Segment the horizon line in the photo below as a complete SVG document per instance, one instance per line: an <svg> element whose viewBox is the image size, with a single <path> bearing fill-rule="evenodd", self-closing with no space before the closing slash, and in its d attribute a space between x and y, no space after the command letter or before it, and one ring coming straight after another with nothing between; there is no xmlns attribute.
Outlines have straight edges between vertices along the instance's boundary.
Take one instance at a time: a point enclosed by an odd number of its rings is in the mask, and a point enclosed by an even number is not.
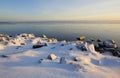
<svg viewBox="0 0 120 78"><path fill-rule="evenodd" d="M120 22L120 20L23 20L25 21L17 20L18 21L14 20L10 21L11 20L3 20L5 21L0 20L0 22Z"/></svg>

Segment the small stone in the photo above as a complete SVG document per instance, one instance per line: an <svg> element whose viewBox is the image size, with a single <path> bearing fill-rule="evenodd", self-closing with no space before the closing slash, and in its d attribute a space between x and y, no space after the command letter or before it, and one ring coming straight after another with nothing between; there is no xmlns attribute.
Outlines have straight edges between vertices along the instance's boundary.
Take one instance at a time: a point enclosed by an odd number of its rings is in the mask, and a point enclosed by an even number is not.
<svg viewBox="0 0 120 78"><path fill-rule="evenodd" d="M66 44L61 44L61 46L64 46Z"/></svg>
<svg viewBox="0 0 120 78"><path fill-rule="evenodd" d="M87 38L85 36L81 36L81 37L75 39L82 41L83 41Z"/></svg>
<svg viewBox="0 0 120 78"><path fill-rule="evenodd" d="M41 59L37 62L42 63L43 59Z"/></svg>
<svg viewBox="0 0 120 78"><path fill-rule="evenodd" d="M48 59L53 60L54 60L58 57L54 54L50 54L48 57Z"/></svg>
<svg viewBox="0 0 120 78"><path fill-rule="evenodd" d="M68 49L71 50L73 50L73 48Z"/></svg>

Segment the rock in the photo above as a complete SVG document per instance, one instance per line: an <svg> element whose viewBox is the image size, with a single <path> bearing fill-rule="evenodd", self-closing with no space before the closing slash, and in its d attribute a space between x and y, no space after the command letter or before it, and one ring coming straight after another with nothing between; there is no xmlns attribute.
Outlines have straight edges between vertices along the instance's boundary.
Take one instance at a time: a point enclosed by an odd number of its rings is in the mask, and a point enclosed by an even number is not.
<svg viewBox="0 0 120 78"><path fill-rule="evenodd" d="M54 60L58 57L54 54L50 54L48 57L48 59L53 60Z"/></svg>
<svg viewBox="0 0 120 78"><path fill-rule="evenodd" d="M37 62L42 63L43 59L41 59Z"/></svg>
<svg viewBox="0 0 120 78"><path fill-rule="evenodd" d="M87 40L86 42L90 44L94 43L93 42L92 40Z"/></svg>
<svg viewBox="0 0 120 78"><path fill-rule="evenodd" d="M87 49L85 45L86 44L81 44L77 46L77 48L82 50L83 51L87 51Z"/></svg>
<svg viewBox="0 0 120 78"><path fill-rule="evenodd" d="M1 57L5 58L9 57L6 55L1 55Z"/></svg>
<svg viewBox="0 0 120 78"><path fill-rule="evenodd" d="M120 49L115 49L117 50L112 51L113 56L116 56L120 57Z"/></svg>
<svg viewBox="0 0 120 78"><path fill-rule="evenodd" d="M90 39L92 42L96 40L93 38Z"/></svg>
<svg viewBox="0 0 120 78"><path fill-rule="evenodd" d="M0 42L3 42L5 40L1 39L0 38Z"/></svg>
<svg viewBox="0 0 120 78"><path fill-rule="evenodd" d="M112 44L116 44L115 40L111 40Z"/></svg>
<svg viewBox="0 0 120 78"><path fill-rule="evenodd" d="M71 50L73 50L73 48L68 49Z"/></svg>
<svg viewBox="0 0 120 78"><path fill-rule="evenodd" d="M103 42L104 48L114 48L114 49L118 47L114 40L106 40L104 41Z"/></svg>
<svg viewBox="0 0 120 78"><path fill-rule="evenodd" d="M52 43L56 43L57 41L57 39L51 38L52 39L48 39L47 42Z"/></svg>
<svg viewBox="0 0 120 78"><path fill-rule="evenodd" d="M101 39L97 39L97 42L102 42L102 40Z"/></svg>
<svg viewBox="0 0 120 78"><path fill-rule="evenodd" d="M75 61L78 61L78 58L76 57L75 56L73 60Z"/></svg>
<svg viewBox="0 0 120 78"><path fill-rule="evenodd" d="M61 57L60 62L60 64L66 64L67 63L65 57Z"/></svg>
<svg viewBox="0 0 120 78"><path fill-rule="evenodd" d="M47 43L42 43L44 44L39 44L33 45L33 49L40 48L44 46L47 46Z"/></svg>
<svg viewBox="0 0 120 78"><path fill-rule="evenodd" d="M20 43L21 45L25 45L25 43Z"/></svg>
<svg viewBox="0 0 120 78"><path fill-rule="evenodd" d="M47 36L45 35L43 35L43 38L47 38Z"/></svg>
<svg viewBox="0 0 120 78"><path fill-rule="evenodd" d="M81 36L81 37L75 39L82 41L83 41L87 38L85 36Z"/></svg>
<svg viewBox="0 0 120 78"><path fill-rule="evenodd" d="M43 47L43 45L39 45L41 44L37 45L33 45L33 49L39 48Z"/></svg>
<svg viewBox="0 0 120 78"><path fill-rule="evenodd" d="M61 44L61 46L64 46L66 44Z"/></svg>

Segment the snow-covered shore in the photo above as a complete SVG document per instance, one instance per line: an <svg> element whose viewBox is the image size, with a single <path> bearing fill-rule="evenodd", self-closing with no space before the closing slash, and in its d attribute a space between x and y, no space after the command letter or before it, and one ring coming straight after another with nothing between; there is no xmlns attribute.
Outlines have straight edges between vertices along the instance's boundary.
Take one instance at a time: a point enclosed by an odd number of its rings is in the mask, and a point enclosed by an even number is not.
<svg viewBox="0 0 120 78"><path fill-rule="evenodd" d="M83 39L81 39L82 41L79 40L75 41L57 41L57 39L51 38L47 38L44 34L43 37L35 37L34 34L27 34L23 33L25 34L20 34L18 35L14 38L7 35L0 34L0 78L119 78L120 76L120 58L118 57L113 56L110 52L106 52L102 54L99 53L101 52L96 51L95 44L92 42L88 40L89 41L84 41L84 37L80 37ZM107 51L109 51L105 49L107 48L104 49ZM102 48L98 49L101 50L101 49Z"/></svg>

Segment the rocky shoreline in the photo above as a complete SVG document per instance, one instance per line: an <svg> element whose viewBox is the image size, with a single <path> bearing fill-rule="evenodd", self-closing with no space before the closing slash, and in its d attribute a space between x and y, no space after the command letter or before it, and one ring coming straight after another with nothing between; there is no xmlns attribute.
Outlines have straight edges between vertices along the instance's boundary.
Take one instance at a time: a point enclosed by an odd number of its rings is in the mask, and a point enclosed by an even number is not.
<svg viewBox="0 0 120 78"><path fill-rule="evenodd" d="M16 50L17 49L22 46L27 45L26 39L27 40L31 41L34 40L32 47L33 49L40 48L46 46L48 46L48 43L55 43L59 42L57 39L53 38L47 38L47 36L43 35L43 37L35 37L35 35L33 34L28 34L24 33L22 34L18 34L14 37L10 36L6 34L0 34L0 46L1 50L3 47L1 46L8 46L10 45L17 46ZM86 39L86 37L84 36L80 36L82 37L76 38L76 41L72 41L75 43L76 48L80 49L82 51L87 51L86 43L87 44L93 44L95 49L95 51L96 51L102 54L103 53L108 52L112 54L114 56L120 57L120 49L118 45L116 44L115 40L112 40L108 39L110 40L106 40L96 39L98 40L90 39ZM63 46L71 42L69 41L63 41L66 42L60 45ZM72 50L72 48L68 49L71 50Z"/></svg>

